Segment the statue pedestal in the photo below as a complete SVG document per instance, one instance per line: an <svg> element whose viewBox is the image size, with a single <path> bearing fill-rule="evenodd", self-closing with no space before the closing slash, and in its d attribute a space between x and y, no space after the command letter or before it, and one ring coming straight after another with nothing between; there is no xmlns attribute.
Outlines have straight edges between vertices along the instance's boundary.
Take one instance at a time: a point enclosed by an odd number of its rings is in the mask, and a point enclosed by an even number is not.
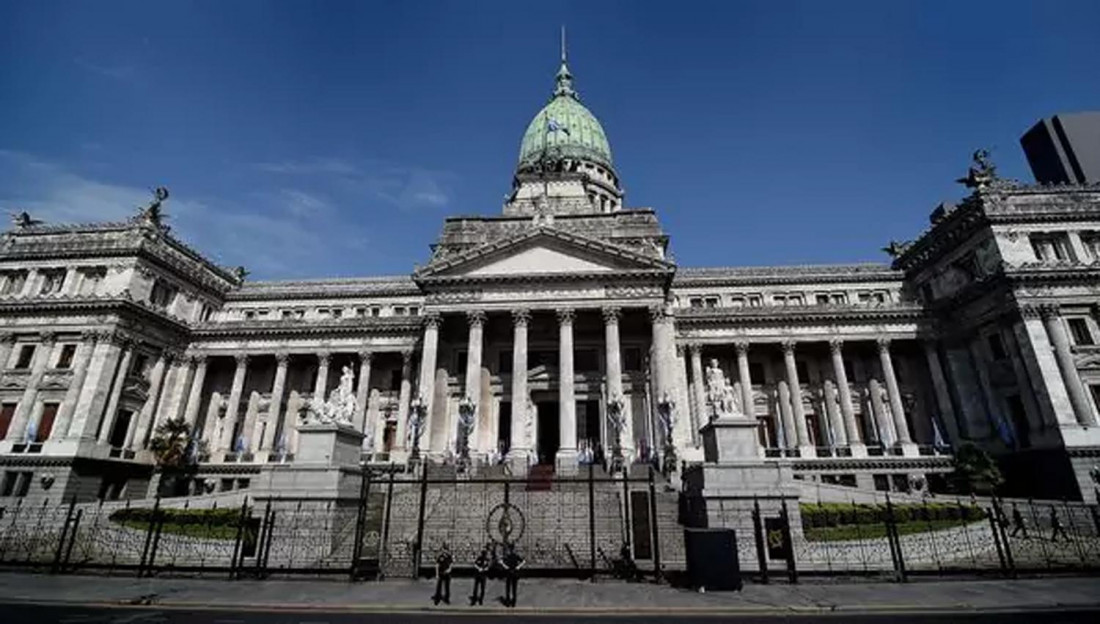
<svg viewBox="0 0 1100 624"><path fill-rule="evenodd" d="M310 424L299 426L298 450L292 463L268 465L262 475L260 489L266 489L274 496L327 499L358 496L361 472L360 461L363 435L351 426L343 424Z"/></svg>
<svg viewBox="0 0 1100 624"><path fill-rule="evenodd" d="M717 463L735 460L760 459L764 454L758 440L758 424L755 419L739 415L718 417L704 425L700 430L703 439L704 461L708 463Z"/></svg>

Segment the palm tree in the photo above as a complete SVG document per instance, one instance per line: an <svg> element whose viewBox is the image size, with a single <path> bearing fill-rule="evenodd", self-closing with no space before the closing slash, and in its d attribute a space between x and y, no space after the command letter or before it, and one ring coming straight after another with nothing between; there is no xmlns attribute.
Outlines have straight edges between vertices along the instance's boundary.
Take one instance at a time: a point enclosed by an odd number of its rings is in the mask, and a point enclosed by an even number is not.
<svg viewBox="0 0 1100 624"><path fill-rule="evenodd" d="M191 429L190 425L182 418L166 420L156 427L153 438L150 442L150 449L153 454L158 466L163 469L179 469L184 467L188 461L187 452Z"/></svg>

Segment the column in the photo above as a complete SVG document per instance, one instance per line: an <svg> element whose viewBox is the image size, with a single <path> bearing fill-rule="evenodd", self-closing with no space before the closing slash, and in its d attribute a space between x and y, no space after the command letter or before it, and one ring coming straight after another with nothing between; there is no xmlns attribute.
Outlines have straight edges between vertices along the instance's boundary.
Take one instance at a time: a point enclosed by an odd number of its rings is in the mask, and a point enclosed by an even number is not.
<svg viewBox="0 0 1100 624"><path fill-rule="evenodd" d="M527 432L528 370L528 353L527 349L529 314L528 310L516 310L512 312L514 340L513 344L511 395L511 434L509 454L509 461L513 471L519 474L526 470L530 451ZM572 317L572 310L558 311L559 323L569 323L571 339ZM570 379L570 396L572 393L572 379ZM564 376L560 384L565 387ZM564 389L560 392L564 397ZM563 314L569 318L563 318Z"/></svg>
<svg viewBox="0 0 1100 624"><path fill-rule="evenodd" d="M574 388L574 363L573 322L574 318L572 310L558 310L559 328L559 438L560 442L556 460L558 470L567 474L577 472L577 435L576 406ZM524 337L526 341L526 330Z"/></svg>
<svg viewBox="0 0 1100 624"><path fill-rule="evenodd" d="M317 374L313 391L313 398L322 402L327 400L327 390L330 360L331 360L331 353L326 351L317 352L318 365Z"/></svg>
<svg viewBox="0 0 1100 624"><path fill-rule="evenodd" d="M10 424L8 438L14 442L25 442L30 419L35 407L39 385L43 377L51 356L55 342L55 334L46 332L40 335L40 342L36 347L30 375L25 389Z"/></svg>
<svg viewBox="0 0 1100 624"><path fill-rule="evenodd" d="M781 346L783 351L791 402L791 411L794 422L797 439L802 455L810 457L814 456L814 450L808 433L802 398L801 387L794 355L795 343L789 340L783 342Z"/></svg>
<svg viewBox="0 0 1100 624"><path fill-rule="evenodd" d="M369 351L363 351L358 354L359 361L358 380L356 391L356 412L353 424L356 430L365 434L368 426L366 415L368 406L370 379L372 365L373 353Z"/></svg>
<svg viewBox="0 0 1100 624"><path fill-rule="evenodd" d="M698 448L700 444L699 432L698 414L692 410L692 401L687 376L689 364L687 349L686 345L678 342L676 346L676 374L675 381L677 388L676 400L679 406L680 418L685 421L688 428L690 441L693 447Z"/></svg>
<svg viewBox="0 0 1100 624"><path fill-rule="evenodd" d="M628 462L632 461L635 441L631 406L623 394L621 353L619 327L620 311L618 307L605 307L602 311L605 328L607 401L618 400L622 401L624 422L621 434L621 442L624 459Z"/></svg>
<svg viewBox="0 0 1100 624"><path fill-rule="evenodd" d="M184 414L186 421L192 428L193 432L199 432L197 420L202 399L202 394L207 366L207 357L204 355L193 355L191 359L195 367L195 371L190 385Z"/></svg>
<svg viewBox="0 0 1100 624"><path fill-rule="evenodd" d="M402 359L401 380L399 396L395 448L403 448L406 443L406 436L409 414L409 408L411 400L411 371L413 350L404 348L401 352ZM426 417L421 434L420 450L425 452L425 436L427 421ZM411 450L411 440L409 446L404 450Z"/></svg>
<svg viewBox="0 0 1100 624"><path fill-rule="evenodd" d="M6 369L11 356L12 349L15 341L15 334L8 332L0 332L0 375Z"/></svg>
<svg viewBox="0 0 1100 624"><path fill-rule="evenodd" d="M1069 344L1067 333L1057 308L1053 306L1047 306L1040 309L1044 325L1054 349L1055 358L1064 383L1068 392L1071 405L1078 424L1088 426L1095 425L1097 421L1093 413L1079 375L1076 366Z"/></svg>
<svg viewBox="0 0 1100 624"><path fill-rule="evenodd" d="M741 393L742 411L746 417L755 419L755 405L754 394L748 358L749 343L746 341L736 341L735 346Z"/></svg>
<svg viewBox="0 0 1100 624"><path fill-rule="evenodd" d="M702 346L696 342L688 345L692 372L692 389L693 397L696 407L696 429L700 428L705 424L709 422L711 413L707 404L702 361Z"/></svg>
<svg viewBox="0 0 1100 624"><path fill-rule="evenodd" d="M422 449L431 450L436 450L445 445L445 441L442 435L436 431L441 425L434 416L434 383L436 374L439 331L441 320L440 314L431 313L424 316L425 325L421 351L421 357L417 391L426 408L426 414L424 426L424 437L422 441ZM446 418L440 418L439 421L446 422Z"/></svg>
<svg viewBox="0 0 1100 624"><path fill-rule="evenodd" d="M129 374L130 367L136 345L130 340L125 340L122 346L122 359L115 371L108 400L101 419L98 440L102 443L108 443L113 428L122 391L126 378Z"/></svg>
<svg viewBox="0 0 1100 624"><path fill-rule="evenodd" d="M156 414L167 366L171 360L171 354L165 349L155 363L150 375L147 398L140 411L136 422L131 422L127 435L125 447L134 450L145 446L149 438L148 430L153 424Z"/></svg>
<svg viewBox="0 0 1100 624"><path fill-rule="evenodd" d="M798 447L795 429L796 429L791 410L791 397L788 381L781 379L777 383L777 393L780 415L780 420L782 436L782 448L789 449Z"/></svg>
<svg viewBox="0 0 1100 624"><path fill-rule="evenodd" d="M96 439L97 433L102 426L104 407L109 398L111 386L121 355L121 336L113 332L97 332L95 346L92 352L83 387L76 402L71 422L69 426L69 436L75 438Z"/></svg>
<svg viewBox="0 0 1100 624"><path fill-rule="evenodd" d="M678 448L684 449L691 440L689 418L684 416L690 412L690 407L677 403L676 372L676 352L674 318L669 307L664 303L649 308L652 328L652 347L654 370L654 391L651 403L651 410L656 413L656 404L667 397L675 403L673 428L671 434L673 444ZM652 438L652 444L656 450L664 442L655 434ZM650 421L656 425L657 419L651 416Z"/></svg>
<svg viewBox="0 0 1100 624"><path fill-rule="evenodd" d="M69 426L72 421L80 395L82 391L98 336L95 332L85 332L81 337L81 343L74 358L74 369L71 383L65 394L51 437L58 438L68 437L69 431Z"/></svg>
<svg viewBox="0 0 1100 624"><path fill-rule="evenodd" d="M478 447L476 435L481 431L481 415L487 412L486 406L481 405L481 375L483 348L483 333L486 316L485 312L479 310L467 311L468 331L467 360L465 376L464 394L474 403L473 425L468 433L468 443L470 451L474 452ZM454 429L451 434L457 451L458 428L459 421L456 415Z"/></svg>
<svg viewBox="0 0 1100 624"><path fill-rule="evenodd" d="M843 357L843 341L833 338L829 343L837 394L845 435L846 442L852 451L852 455L858 457L866 457L866 448L862 440L858 423L855 417L852 396Z"/></svg>
<svg viewBox="0 0 1100 624"><path fill-rule="evenodd" d="M288 370L289 356L288 352L276 352L275 357L277 365L270 398L267 418L268 426L265 431L264 438L259 445L259 450L273 450L285 428L283 408L283 398Z"/></svg>
<svg viewBox="0 0 1100 624"><path fill-rule="evenodd" d="M942 440L946 443L957 442L957 420L944 373L936 346L933 341L924 341L923 347L940 416L938 425L945 427L955 427L954 435L948 431L941 431L942 436L951 436L952 440Z"/></svg>
<svg viewBox="0 0 1100 624"><path fill-rule="evenodd" d="M247 372L249 358L248 354L235 354L236 365L225 416L221 442L221 448L230 452L236 451L233 435L238 416L240 403Z"/></svg>
<svg viewBox="0 0 1100 624"><path fill-rule="evenodd" d="M889 349L890 343L889 339L881 338L877 342L881 368L882 368L892 415L895 432L897 437L896 441L903 449L906 454L917 454L917 450L912 441L892 359Z"/></svg>

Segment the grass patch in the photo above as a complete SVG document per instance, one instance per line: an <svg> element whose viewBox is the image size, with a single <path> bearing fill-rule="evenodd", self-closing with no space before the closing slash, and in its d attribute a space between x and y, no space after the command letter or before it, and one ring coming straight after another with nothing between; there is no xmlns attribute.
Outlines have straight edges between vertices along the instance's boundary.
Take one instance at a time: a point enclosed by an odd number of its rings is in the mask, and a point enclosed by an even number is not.
<svg viewBox="0 0 1100 624"><path fill-rule="evenodd" d="M162 509L157 512L159 520L163 520L162 533L202 539L225 540L236 540L240 518L240 511L236 509L201 509L197 510L179 509ZM109 516L111 521L132 529L144 531L148 529L153 518L153 510L144 508L119 509Z"/></svg>
<svg viewBox="0 0 1100 624"><path fill-rule="evenodd" d="M882 538L886 537L886 529L885 524L850 525L804 528L804 535L807 540L813 542L824 542ZM919 521L899 523L897 527L899 535L908 535L942 530L967 525L970 521L962 520L942 520Z"/></svg>

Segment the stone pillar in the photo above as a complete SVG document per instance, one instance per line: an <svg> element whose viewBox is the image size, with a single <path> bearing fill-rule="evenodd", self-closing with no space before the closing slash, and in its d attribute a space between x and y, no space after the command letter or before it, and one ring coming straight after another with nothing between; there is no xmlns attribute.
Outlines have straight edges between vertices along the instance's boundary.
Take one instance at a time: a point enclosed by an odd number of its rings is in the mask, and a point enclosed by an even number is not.
<svg viewBox="0 0 1100 624"><path fill-rule="evenodd" d="M468 331L467 358L465 377L464 393L474 404L473 424L468 434L467 444L472 454L477 448L477 434L480 430L481 422L481 415L486 412L488 406L481 405L481 375L483 351L483 336L486 313L480 310L467 311ZM456 451L457 447L459 420L456 415L454 422L454 428L451 435Z"/></svg>
<svg viewBox="0 0 1100 624"><path fill-rule="evenodd" d="M370 378L372 366L373 353L369 351L363 351L358 354L359 361L358 382L356 389L356 412L353 424L356 430L365 434L368 425L366 416L368 406Z"/></svg>
<svg viewBox="0 0 1100 624"><path fill-rule="evenodd" d="M323 401L327 400L327 390L331 353L326 351L317 352L318 365L317 374L313 391L313 398L319 401Z"/></svg>
<svg viewBox="0 0 1100 624"><path fill-rule="evenodd" d="M205 377L207 368L207 357L204 355L195 355L191 357L195 367L195 371L191 383L186 404L185 417L186 422L192 427L192 431L198 431L197 422L199 412L202 399L202 392L205 381Z"/></svg>
<svg viewBox="0 0 1100 624"><path fill-rule="evenodd" d="M790 388L791 411L801 455L805 457L814 457L814 450L808 432L803 405L801 387L794 355L795 343L789 340L782 343L787 378Z"/></svg>
<svg viewBox="0 0 1100 624"><path fill-rule="evenodd" d="M700 440L698 416L697 410L692 410L692 393L688 386L687 371L690 365L688 360L687 345L677 342L676 347L676 366L677 402L680 407L681 419L686 421L690 434L690 441L693 447L699 448Z"/></svg>
<svg viewBox="0 0 1100 624"><path fill-rule="evenodd" d="M36 348L27 385L18 404L10 424L8 437L15 442L21 442L25 441L31 414L34 412L39 386L44 375L52 353L55 342L55 335L50 332L41 333L40 342Z"/></svg>
<svg viewBox="0 0 1100 624"><path fill-rule="evenodd" d="M635 444L631 404L623 394L621 353L619 329L620 309L616 307L607 307L602 310L605 327L605 344L607 400L612 401L616 399L622 401L624 422L621 434L621 442L624 459L628 463L632 461Z"/></svg>
<svg viewBox="0 0 1100 624"><path fill-rule="evenodd" d="M740 383L742 410L747 418L756 419L753 385L748 358L749 343L746 341L739 341L735 343L738 372L738 379Z"/></svg>
<svg viewBox="0 0 1100 624"><path fill-rule="evenodd" d="M283 396L285 392L285 387L289 361L289 354L285 352L276 352L275 357L277 366L271 392L267 418L268 426L265 430L264 437L258 444L259 450L273 450L280 436L285 428L283 406Z"/></svg>
<svg viewBox="0 0 1100 624"><path fill-rule="evenodd" d="M158 412L158 405L167 368L173 356L165 349L155 363L150 375L148 396L139 413L136 423L132 421L127 436L126 448L133 450L146 446L149 437L148 430L152 428Z"/></svg>
<svg viewBox="0 0 1100 624"><path fill-rule="evenodd" d="M0 374L7 369L8 362L10 361L12 349L15 341L15 335L9 332L0 332Z"/></svg>
<svg viewBox="0 0 1100 624"><path fill-rule="evenodd" d="M676 371L676 351L674 318L669 307L665 303L649 309L652 328L652 351L654 376L651 422L657 431L656 405L666 397L675 403L673 428L671 433L672 443L678 448L685 448L691 440L690 426L688 428L690 407L679 403L677 394ZM652 436L652 446L657 450L664 442L659 434Z"/></svg>
<svg viewBox="0 0 1100 624"><path fill-rule="evenodd" d="M407 429L411 396L411 373L413 350L404 348L401 352L402 362L397 421L395 447L411 451L411 445L406 448ZM420 450L425 452L425 437L427 430L427 416L421 433Z"/></svg>
<svg viewBox="0 0 1100 624"><path fill-rule="evenodd" d="M853 456L866 456L866 451L855 415L849 382L844 364L843 353L843 342L837 339L829 340L830 351L833 367L834 378L836 382L837 395L847 443L851 450Z"/></svg>
<svg viewBox="0 0 1100 624"><path fill-rule="evenodd" d="M236 366L232 383L225 416L223 434L220 442L221 448L231 452L235 451L235 442L233 434L238 417L241 398L246 377L249 358L248 354L235 354Z"/></svg>
<svg viewBox="0 0 1100 624"><path fill-rule="evenodd" d="M69 436L75 438L96 439L98 429L103 426L104 408L109 398L111 386L121 353L122 337L112 332L98 332L96 339L96 344L92 352L83 387L75 404L75 408L69 428Z"/></svg>
<svg viewBox="0 0 1100 624"><path fill-rule="evenodd" d="M122 347L122 359L117 369L112 382L110 394L102 420L102 426L99 432L99 442L104 443L108 442L117 414L118 407L125 380L129 374L129 370L136 345L128 339Z"/></svg>
<svg viewBox="0 0 1100 624"><path fill-rule="evenodd" d="M577 469L577 435L576 406L574 388L574 377L573 310L558 310L559 328L559 434L559 449L555 461L558 471L567 474L575 473ZM524 330L524 340L526 340L526 330Z"/></svg>
<svg viewBox="0 0 1100 624"><path fill-rule="evenodd" d="M931 341L924 341L923 347L938 408L940 415L939 423L944 426L957 426L957 420L947 384L935 343ZM949 435L949 431L941 431L941 435ZM944 442L957 442L957 440L944 440ZM950 437L957 438L957 433Z"/></svg>
<svg viewBox="0 0 1100 624"><path fill-rule="evenodd" d="M1077 423L1081 425L1092 426L1097 422L1079 375L1069 344L1067 333L1058 310L1055 306L1044 306L1040 311L1045 329L1054 348L1055 358L1064 383L1068 392L1070 401Z"/></svg>
<svg viewBox="0 0 1100 624"><path fill-rule="evenodd" d="M81 343L74 358L74 369L71 384L67 390L58 414L52 437L57 438L67 437L69 433L69 427L76 409L77 403L81 394L95 347L98 336L95 332L85 332L81 338Z"/></svg>
<svg viewBox="0 0 1100 624"><path fill-rule="evenodd" d="M436 313L428 313L424 318L425 325L421 351L420 367L417 388L417 392L426 409L422 449L429 450L434 450L446 444L443 436L436 431L442 425L436 422L433 405L435 390L434 385L436 373L439 332L441 317Z"/></svg>
<svg viewBox="0 0 1100 624"><path fill-rule="evenodd" d="M530 314L526 309L513 310L513 347L511 393L511 434L508 457L514 473L521 474L526 471L530 449L526 426L528 394L528 326ZM571 338L572 310L565 310L558 313L560 323L569 323ZM571 379L569 392L572 393ZM563 378L560 385L566 384ZM569 317L563 320L563 314ZM564 395L564 387L560 392Z"/></svg>
<svg viewBox="0 0 1100 624"><path fill-rule="evenodd" d="M908 424L889 348L891 342L887 339L879 339L877 343L880 360L888 395L895 431L897 437L896 441L902 448L905 454L918 455L917 448L913 443L909 431Z"/></svg>
<svg viewBox="0 0 1100 624"><path fill-rule="evenodd" d="M693 343L688 346L690 352L690 356L692 372L692 388L693 396L696 407L696 431L710 421L710 414L707 403L702 360L702 346L697 343Z"/></svg>

